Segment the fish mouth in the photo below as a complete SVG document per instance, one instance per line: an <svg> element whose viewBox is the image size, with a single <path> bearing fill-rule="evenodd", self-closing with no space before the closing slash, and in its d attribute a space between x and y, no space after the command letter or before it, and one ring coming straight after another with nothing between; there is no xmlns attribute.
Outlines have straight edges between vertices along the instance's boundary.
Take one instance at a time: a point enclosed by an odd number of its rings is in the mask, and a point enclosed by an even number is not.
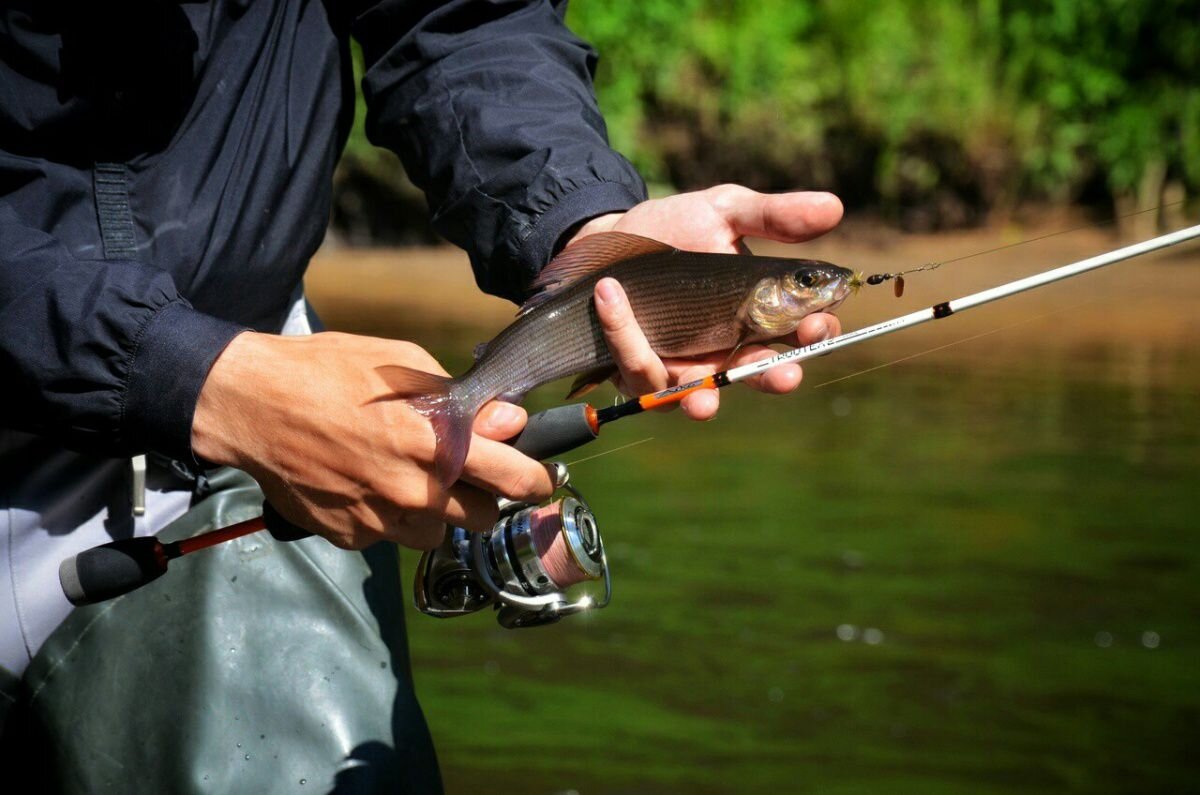
<svg viewBox="0 0 1200 795"><path fill-rule="evenodd" d="M841 269L845 272L833 283L829 287L828 295L830 300L820 311L831 312L839 308L850 295L857 294L858 290L865 284L860 274L849 270Z"/></svg>
<svg viewBox="0 0 1200 795"><path fill-rule="evenodd" d="M844 302L850 293L846 292L819 311L826 312L832 312L839 308Z"/></svg>

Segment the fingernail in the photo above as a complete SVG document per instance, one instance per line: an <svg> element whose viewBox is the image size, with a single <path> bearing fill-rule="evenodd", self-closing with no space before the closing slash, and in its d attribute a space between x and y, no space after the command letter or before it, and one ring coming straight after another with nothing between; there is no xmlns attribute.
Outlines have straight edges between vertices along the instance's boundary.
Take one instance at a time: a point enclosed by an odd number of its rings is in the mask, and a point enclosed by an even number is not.
<svg viewBox="0 0 1200 795"><path fill-rule="evenodd" d="M823 323L820 339L824 341L836 336L832 325L827 321Z"/></svg>
<svg viewBox="0 0 1200 795"><path fill-rule="evenodd" d="M604 279L597 283L596 290L596 297L598 302L604 305L615 305L619 303L620 299L620 295L614 283L610 280Z"/></svg>
<svg viewBox="0 0 1200 795"><path fill-rule="evenodd" d="M492 409L489 415L487 423L490 428L501 429L518 422L523 411L516 406L498 401Z"/></svg>
<svg viewBox="0 0 1200 795"><path fill-rule="evenodd" d="M682 409L689 419L705 422L709 422L717 418L715 409L711 404L711 399L717 397L715 390L711 392L711 397L709 397L709 391L705 390L694 394L680 403ZM713 412L704 417L698 416L709 411Z"/></svg>

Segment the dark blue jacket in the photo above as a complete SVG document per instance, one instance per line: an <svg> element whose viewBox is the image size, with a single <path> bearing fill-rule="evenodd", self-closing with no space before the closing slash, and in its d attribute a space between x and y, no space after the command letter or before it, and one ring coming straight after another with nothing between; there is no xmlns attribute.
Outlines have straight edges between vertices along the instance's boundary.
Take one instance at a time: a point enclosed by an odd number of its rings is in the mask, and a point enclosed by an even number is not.
<svg viewBox="0 0 1200 795"><path fill-rule="evenodd" d="M353 35L364 48L368 135L398 153L414 182L426 191L437 231L468 251L482 288L516 299L567 230L588 217L627 208L644 197L644 186L632 167L609 147L590 84L596 55L562 24L563 2L318 2L311 0L176 2L170 0L76 3L65 0L4 1L0 19L0 425L48 436L68 446L115 456L151 450L190 460L190 423L203 378L225 345L244 327L277 332L327 224L334 168L352 120L354 96L348 46Z"/></svg>

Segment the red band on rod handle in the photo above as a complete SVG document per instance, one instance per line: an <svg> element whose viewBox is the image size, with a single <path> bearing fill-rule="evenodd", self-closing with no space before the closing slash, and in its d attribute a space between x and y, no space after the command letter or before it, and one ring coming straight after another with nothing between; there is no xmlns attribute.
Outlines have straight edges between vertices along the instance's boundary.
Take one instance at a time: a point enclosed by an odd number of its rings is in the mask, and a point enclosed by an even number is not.
<svg viewBox="0 0 1200 795"><path fill-rule="evenodd" d="M234 524L227 527L215 530L178 542L179 553L183 555L213 546L265 529L266 525L263 517L255 517L255 518Z"/></svg>

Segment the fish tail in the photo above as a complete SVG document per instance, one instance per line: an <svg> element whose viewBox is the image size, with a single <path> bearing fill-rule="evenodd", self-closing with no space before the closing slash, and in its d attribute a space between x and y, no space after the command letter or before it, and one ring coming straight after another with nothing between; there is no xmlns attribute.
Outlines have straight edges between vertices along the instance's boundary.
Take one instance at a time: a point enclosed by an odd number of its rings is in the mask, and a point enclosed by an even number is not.
<svg viewBox="0 0 1200 795"><path fill-rule="evenodd" d="M455 379L397 365L388 365L376 369L393 392L392 397L402 398L429 420L436 436L435 467L439 484L445 489L457 481L462 472L471 442L473 421L479 406L468 405L455 388L459 382Z"/></svg>

